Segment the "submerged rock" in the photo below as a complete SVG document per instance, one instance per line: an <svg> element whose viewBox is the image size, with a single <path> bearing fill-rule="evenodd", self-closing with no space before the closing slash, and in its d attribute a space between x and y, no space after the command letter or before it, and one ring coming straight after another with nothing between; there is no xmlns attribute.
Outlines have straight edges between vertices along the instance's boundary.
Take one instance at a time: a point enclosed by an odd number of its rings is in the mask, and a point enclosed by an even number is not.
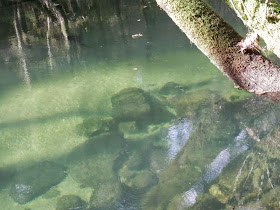
<svg viewBox="0 0 280 210"><path fill-rule="evenodd" d="M217 100L217 93L209 91L210 90L195 90L195 91L184 93L186 94L175 96L169 99L169 103L176 108L175 109L179 116L184 117L192 117L196 118L207 113L209 110L209 108L213 106L214 102L218 101Z"/></svg>
<svg viewBox="0 0 280 210"><path fill-rule="evenodd" d="M165 128L166 130L166 125L164 124L159 124L155 125L150 125L146 127L146 129L141 130L143 131L139 131L139 129L131 127L130 130L128 126L126 128L128 129L126 130L122 128L121 130L119 127L119 131L123 134L124 139L125 139L130 142L145 141L151 141L154 143L156 143L155 139L159 139L161 137L161 133ZM138 132L135 131L137 130Z"/></svg>
<svg viewBox="0 0 280 210"><path fill-rule="evenodd" d="M184 85L173 82L169 82L164 85L159 91L160 94L167 96L172 96L184 93L184 92L202 88L207 89L205 86L209 85L213 81L209 80L205 80L203 81L197 82L191 85L186 86Z"/></svg>
<svg viewBox="0 0 280 210"><path fill-rule="evenodd" d="M113 110L113 118L120 122L125 121L135 121L140 128L145 126L148 123L158 123L165 122L170 120L176 116L176 112L167 106L167 102L160 98L156 96L154 96L143 90L138 88L127 88L114 95L111 99Z"/></svg>
<svg viewBox="0 0 280 210"><path fill-rule="evenodd" d="M160 94L165 95L175 95L185 92L185 91L187 88L182 85L179 84L174 82L169 82L165 84L159 91Z"/></svg>
<svg viewBox="0 0 280 210"><path fill-rule="evenodd" d="M205 210L224 209L225 209L225 205L216 200L213 196L210 195L205 193L206 194L202 194L197 197L197 202L193 207L189 208L187 208L183 205L182 204L182 196L180 195L175 196L168 205L167 208L167 210L181 209L179 210L188 209L201 210L201 209ZM230 209L232 209L231 207Z"/></svg>
<svg viewBox="0 0 280 210"><path fill-rule="evenodd" d="M41 195L50 189L51 187L56 185L62 181L66 176L66 172L65 174L66 168L63 166L52 162L47 161L41 162L36 165L24 169L17 172L15 179L10 191L10 195L16 203L22 204L26 203Z"/></svg>
<svg viewBox="0 0 280 210"><path fill-rule="evenodd" d="M70 173L73 179L79 183L83 184L83 185L88 187L92 187L95 189L100 185L104 184L104 183L116 181L116 179L114 175L112 167L113 167L115 156L111 156L108 154L101 154L97 156L87 159L81 160L79 164L76 164L70 167Z"/></svg>
<svg viewBox="0 0 280 210"><path fill-rule="evenodd" d="M114 124L114 120L111 118L103 118L92 117L85 119L82 123L77 126L77 128L80 134L88 136L94 136L110 132L113 128Z"/></svg>
<svg viewBox="0 0 280 210"><path fill-rule="evenodd" d="M136 133L137 133L138 129L137 128L136 122L134 121L131 121L127 122L123 122L119 123L118 127L118 131L123 134L126 139L127 134L128 135L132 135Z"/></svg>
<svg viewBox="0 0 280 210"><path fill-rule="evenodd" d="M0 191L3 187L4 188L9 184L12 182L12 178L13 178L15 174L14 170L10 169L8 169L0 168Z"/></svg>
<svg viewBox="0 0 280 210"><path fill-rule="evenodd" d="M271 158L274 158L279 159L280 157L280 128L278 127L270 133L267 137L267 138L264 139L256 146L263 150L266 154L268 156Z"/></svg>
<svg viewBox="0 0 280 210"><path fill-rule="evenodd" d="M81 184L85 186L90 187L97 189L101 185L105 183L112 182L116 181L116 177L114 173L113 168L116 159L122 148L122 141L123 139L116 135L109 135L105 136L100 136L96 137L93 141L86 142L70 154L68 158L69 169L71 177L76 181Z"/></svg>
<svg viewBox="0 0 280 210"><path fill-rule="evenodd" d="M220 190L218 185L212 185L210 189L209 190L210 194L214 197L220 202L224 204L226 204L227 203L229 198Z"/></svg>
<svg viewBox="0 0 280 210"><path fill-rule="evenodd" d="M100 186L92 195L90 199L90 209L115 209L114 206L121 196L121 189L119 183L107 183L105 184Z"/></svg>
<svg viewBox="0 0 280 210"><path fill-rule="evenodd" d="M134 120L144 118L149 116L151 109L150 103L149 102L149 98L147 94L144 90L137 88L127 88L114 95L111 99L113 110L113 117L116 119L125 121L130 120Z"/></svg>
<svg viewBox="0 0 280 210"><path fill-rule="evenodd" d="M177 116L175 109L171 108L168 104L167 100L163 98L154 95L150 97L152 98L151 99L152 114L150 117L152 118L152 122L155 123L167 122L173 119Z"/></svg>
<svg viewBox="0 0 280 210"><path fill-rule="evenodd" d="M126 187L131 190L135 192L142 192L146 190L154 184L155 182L154 176L152 172L148 170L144 170L138 171L130 170L126 167L124 167L119 171L119 175L121 183Z"/></svg>
<svg viewBox="0 0 280 210"><path fill-rule="evenodd" d="M67 210L71 209L80 210L85 210L87 206L87 203L80 198L79 196L73 195L64 195L57 199L57 201L56 210Z"/></svg>
<svg viewBox="0 0 280 210"><path fill-rule="evenodd" d="M54 188L51 189L46 193L43 195L42 194L42 198L46 199L50 199L55 198L59 196L60 196L61 192L57 189L52 189Z"/></svg>

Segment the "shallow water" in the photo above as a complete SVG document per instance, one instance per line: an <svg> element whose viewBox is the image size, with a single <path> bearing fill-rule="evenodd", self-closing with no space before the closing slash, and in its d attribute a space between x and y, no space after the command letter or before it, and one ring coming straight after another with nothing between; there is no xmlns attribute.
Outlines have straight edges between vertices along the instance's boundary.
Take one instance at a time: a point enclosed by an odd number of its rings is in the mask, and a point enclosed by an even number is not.
<svg viewBox="0 0 280 210"><path fill-rule="evenodd" d="M58 6L49 1L32 1L16 4L1 2L0 7L0 155L0 209L71 209L207 209L258 208L277 209L279 205L279 151L279 106L271 101L234 89L232 84L185 36L153 1L77 1L62 1ZM235 18L224 12L226 21L237 23ZM223 11L224 5L213 5ZM240 25L238 31L244 31Z"/></svg>

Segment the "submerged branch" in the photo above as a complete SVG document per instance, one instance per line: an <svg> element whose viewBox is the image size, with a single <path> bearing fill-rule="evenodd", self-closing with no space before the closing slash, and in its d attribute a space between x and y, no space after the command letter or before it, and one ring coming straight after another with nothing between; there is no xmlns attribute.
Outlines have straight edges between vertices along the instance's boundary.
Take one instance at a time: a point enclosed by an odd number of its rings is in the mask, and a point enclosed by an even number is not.
<svg viewBox="0 0 280 210"><path fill-rule="evenodd" d="M258 94L262 94L275 100L280 101L280 68L269 60L260 54L260 52L254 47L254 43L248 45L247 40L251 38L244 39L229 25L214 11L202 0L157 0L158 5L168 14L177 25L188 37L211 61L215 65L229 78L242 89Z"/></svg>

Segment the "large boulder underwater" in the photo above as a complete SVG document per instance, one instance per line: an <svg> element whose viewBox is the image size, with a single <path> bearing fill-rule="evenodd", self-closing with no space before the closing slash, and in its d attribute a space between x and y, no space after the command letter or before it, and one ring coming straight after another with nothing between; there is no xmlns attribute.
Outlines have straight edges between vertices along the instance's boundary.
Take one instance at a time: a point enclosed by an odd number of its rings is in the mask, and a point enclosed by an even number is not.
<svg viewBox="0 0 280 210"><path fill-rule="evenodd" d="M135 121L139 123L144 122L142 123L147 123L151 122L154 123L158 123L170 120L175 117L175 113L172 113L168 108L164 101L149 93L139 88L126 88L112 96L111 100L112 104L112 114L114 119L119 122L128 121Z"/></svg>
<svg viewBox="0 0 280 210"><path fill-rule="evenodd" d="M79 210L86 210L87 208L87 203L78 196L74 195L64 195L60 197L57 200L56 210L68 210L72 209Z"/></svg>
<svg viewBox="0 0 280 210"><path fill-rule="evenodd" d="M10 195L14 201L20 204L24 204L32 200L48 191L52 187L60 183L67 175L65 167L59 164L48 161L43 161L45 162L40 162L30 167L18 170L14 178L14 180L10 190Z"/></svg>

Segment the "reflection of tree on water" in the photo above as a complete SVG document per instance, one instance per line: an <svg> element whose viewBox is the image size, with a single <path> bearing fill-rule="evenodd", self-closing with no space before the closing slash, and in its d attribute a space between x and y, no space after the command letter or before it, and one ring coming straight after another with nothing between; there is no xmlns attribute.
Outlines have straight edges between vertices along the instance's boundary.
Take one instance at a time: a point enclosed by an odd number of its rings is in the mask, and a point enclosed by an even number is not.
<svg viewBox="0 0 280 210"><path fill-rule="evenodd" d="M175 33L181 34L164 13L157 9L155 2L119 0L112 1L95 1L91 0L83 1L61 1L55 2L51 0L29 1L20 1L16 3L13 1L6 1L2 0L1 5L6 7L2 15L8 17L5 21L9 28L13 27L12 33L7 34L11 37L8 41L13 40L14 30L14 25L9 11L16 7L21 18L21 22L17 21L18 32L21 37L21 44L25 51L25 59L27 62L28 72L33 81L39 77L38 70L44 72L44 76L50 73L44 69L56 70L57 73L63 69L74 69L74 64L80 65L106 61L126 60L146 56L143 61L151 61L155 58L157 51L170 50L170 47L178 46L174 42L183 43L187 42L184 36L182 35L171 43L166 43L166 38ZM131 34L140 33L145 35L138 39L132 39ZM7 49L7 56L13 58L15 55L12 50ZM175 30L170 30L163 34L167 26ZM7 68L11 68L12 63L6 62ZM36 65L33 65L32 61L37 61Z"/></svg>
<svg viewBox="0 0 280 210"><path fill-rule="evenodd" d="M56 7L52 1L47 0L43 0L42 3L43 4L54 14L57 19L61 29L61 33L63 34L65 44L65 48L66 52L67 61L69 64L71 60L69 50L70 52L70 44L68 38L68 34L66 28L66 24L64 19L62 15L58 9ZM48 26L49 26L49 22L48 21ZM48 16L47 19L49 18ZM49 31L49 27L48 28Z"/></svg>
<svg viewBox="0 0 280 210"><path fill-rule="evenodd" d="M48 50L49 64L50 70L54 70L53 69L54 64L53 57L51 50L50 39L49 40L50 32L50 19L51 18L47 17L47 25L48 27L46 35L47 43Z"/></svg>
<svg viewBox="0 0 280 210"><path fill-rule="evenodd" d="M20 36L17 22L20 22L21 18L20 20L19 11L17 7L17 13L16 10L14 12L14 26L17 40L18 46L17 44L18 49L18 53L21 63L22 69L23 67L23 72L24 82L30 90L31 86L31 83L30 78L27 67L26 62L25 54L24 54L21 41L21 37ZM19 15L17 17L16 13L17 14Z"/></svg>

